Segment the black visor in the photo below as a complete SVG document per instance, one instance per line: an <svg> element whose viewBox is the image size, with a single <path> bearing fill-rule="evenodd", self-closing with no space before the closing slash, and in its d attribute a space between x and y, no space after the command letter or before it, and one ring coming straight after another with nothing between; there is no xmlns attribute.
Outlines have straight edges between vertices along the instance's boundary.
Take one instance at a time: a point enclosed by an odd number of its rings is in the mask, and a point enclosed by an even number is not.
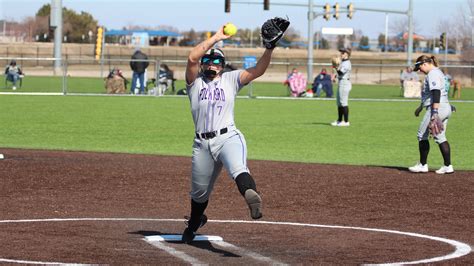
<svg viewBox="0 0 474 266"><path fill-rule="evenodd" d="M414 66L413 70L416 71L418 71L419 70L421 65L428 62L431 62L431 59L424 59L426 60L417 61Z"/></svg>

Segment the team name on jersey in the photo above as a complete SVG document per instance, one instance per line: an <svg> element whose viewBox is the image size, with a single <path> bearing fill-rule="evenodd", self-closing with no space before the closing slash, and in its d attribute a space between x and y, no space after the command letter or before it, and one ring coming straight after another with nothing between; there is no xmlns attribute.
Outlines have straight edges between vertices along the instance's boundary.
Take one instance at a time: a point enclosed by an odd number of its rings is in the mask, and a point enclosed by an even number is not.
<svg viewBox="0 0 474 266"><path fill-rule="evenodd" d="M199 100L202 101L206 100L211 101L220 101L225 102L225 94L223 89L218 87L213 88L205 87L200 90L199 96Z"/></svg>

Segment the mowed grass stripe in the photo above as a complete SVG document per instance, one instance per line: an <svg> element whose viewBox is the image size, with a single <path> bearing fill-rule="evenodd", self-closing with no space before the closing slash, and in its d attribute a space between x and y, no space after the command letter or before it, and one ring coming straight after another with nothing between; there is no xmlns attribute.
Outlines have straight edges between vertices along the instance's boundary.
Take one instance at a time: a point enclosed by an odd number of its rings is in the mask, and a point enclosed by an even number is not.
<svg viewBox="0 0 474 266"><path fill-rule="evenodd" d="M0 100L0 147L133 153L190 156L194 132L188 98L53 96L29 96L1 95ZM350 103L350 114L351 126L346 128L332 127L328 124L336 118L336 106L334 101L304 101L237 99L235 114L236 124L245 135L248 146L249 159L363 165L406 166L413 164L418 160L418 149L416 133L421 118L414 117L413 112L418 104L413 102L362 102L354 101ZM470 136L474 129L474 125L470 123L474 109L474 103L457 103L458 112L450 119L447 135L452 147L452 160L456 169L474 169L474 142ZM437 146L431 141L430 167L438 167L443 162Z"/></svg>

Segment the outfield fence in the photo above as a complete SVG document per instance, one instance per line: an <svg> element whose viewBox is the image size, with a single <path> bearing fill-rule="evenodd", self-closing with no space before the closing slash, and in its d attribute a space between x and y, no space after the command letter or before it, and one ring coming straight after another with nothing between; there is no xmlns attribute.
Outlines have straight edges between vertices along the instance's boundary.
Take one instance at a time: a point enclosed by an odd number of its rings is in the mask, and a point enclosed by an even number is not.
<svg viewBox="0 0 474 266"><path fill-rule="evenodd" d="M61 60L61 67L56 70L54 66L55 58L22 58L0 57L0 63L6 67L13 58L22 69L25 74L20 90L15 91L21 93L35 93L80 94L106 94L104 82L110 71L115 68L122 70L124 77L131 81L132 75L129 58L106 58L102 60L96 60L90 57L67 58ZM360 62L353 60L352 64L353 68L351 78L353 84L363 84L400 85L400 71L406 68L406 64L388 64L381 61L377 63ZM304 60L290 60L274 59L265 73L258 81L275 82L282 83L286 78L288 72L295 68L306 74L307 65ZM166 64L174 71L175 79L184 80L184 73L186 65L186 60L180 59L150 59L146 74L147 88L153 87L152 78L157 79L160 64ZM474 87L474 64L469 65L452 63L448 65L442 65L441 68L448 71L454 79L459 80L464 87ZM314 62L313 67L314 71L313 78L317 75L323 67L331 73L332 69L329 63L321 62ZM244 60L229 58L227 61L235 68L243 68ZM11 91L11 85L6 82L3 74L2 85L2 92ZM312 78L308 83L308 88L312 82ZM251 89L248 96L252 96ZM421 80L423 75L419 74Z"/></svg>

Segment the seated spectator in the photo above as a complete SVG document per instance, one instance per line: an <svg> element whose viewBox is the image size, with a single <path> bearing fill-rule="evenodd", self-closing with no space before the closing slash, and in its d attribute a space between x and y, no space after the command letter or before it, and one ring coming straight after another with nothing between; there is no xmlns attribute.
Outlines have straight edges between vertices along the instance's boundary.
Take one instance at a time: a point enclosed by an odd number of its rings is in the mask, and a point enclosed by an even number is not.
<svg viewBox="0 0 474 266"><path fill-rule="evenodd" d="M127 84L128 82L126 78L122 75L122 71L121 70L117 68L113 68L109 73L109 74L105 80L105 87L108 94L125 93L127 88Z"/></svg>
<svg viewBox="0 0 474 266"><path fill-rule="evenodd" d="M161 64L160 67L158 77L158 90L157 94L160 95L164 95L164 94L167 90L167 89L171 87L172 89L173 95L175 91L175 83L176 79L174 77L174 72L166 65L168 64Z"/></svg>
<svg viewBox="0 0 474 266"><path fill-rule="evenodd" d="M407 67L406 70L401 73L401 75L400 79L403 81L418 81L420 80L418 75L417 73L413 71L412 67Z"/></svg>
<svg viewBox="0 0 474 266"><path fill-rule="evenodd" d="M404 85L406 81L414 81L419 82L420 80L418 74L414 71L413 71L412 67L407 67L405 71L401 71L400 79L401 87L401 93L402 97L404 95L405 85Z"/></svg>
<svg viewBox="0 0 474 266"><path fill-rule="evenodd" d="M303 95L306 91L307 81L303 74L299 72L295 67L285 80L284 85L288 86L291 96L295 97L299 97Z"/></svg>
<svg viewBox="0 0 474 266"><path fill-rule="evenodd" d="M313 94L317 96L315 97L320 97L321 91L325 92L327 98L331 98L333 95L332 79L331 74L327 73L327 71L324 67L321 71L315 78L312 85Z"/></svg>
<svg viewBox="0 0 474 266"><path fill-rule="evenodd" d="M18 67L15 60L11 60L10 64L7 66L5 70L6 80L11 82L14 84L13 85L12 89L15 90L17 89L17 82L22 80L20 79L23 78L24 74L19 66Z"/></svg>

